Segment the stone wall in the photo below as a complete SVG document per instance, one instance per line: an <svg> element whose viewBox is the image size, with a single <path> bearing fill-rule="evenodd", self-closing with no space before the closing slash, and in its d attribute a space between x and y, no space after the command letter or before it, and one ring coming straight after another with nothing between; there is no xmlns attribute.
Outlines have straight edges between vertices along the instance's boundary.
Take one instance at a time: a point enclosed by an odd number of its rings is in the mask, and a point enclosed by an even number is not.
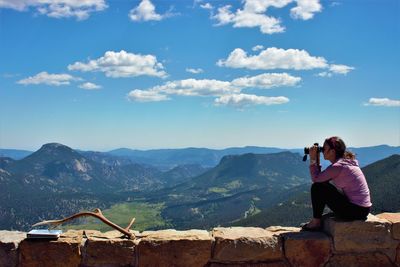
<svg viewBox="0 0 400 267"><path fill-rule="evenodd" d="M204 230L194 230L182 231L170 230L135 232L136 238L132 240L121 238L121 233L114 231L103 233L96 231L69 231L65 233L57 240L52 241L25 239L27 233L7 231L0 231L0 267L12 267L17 266L26 267L81 266L171 266L194 267L198 266L217 267L224 266L228 267L241 266L251 267L306 266L364 266L400 266L400 213L383 213L375 216L370 214L367 221L342 222L331 218L324 219L324 232L303 232L298 228L273 226L265 229L248 227L216 228L209 232Z"/></svg>

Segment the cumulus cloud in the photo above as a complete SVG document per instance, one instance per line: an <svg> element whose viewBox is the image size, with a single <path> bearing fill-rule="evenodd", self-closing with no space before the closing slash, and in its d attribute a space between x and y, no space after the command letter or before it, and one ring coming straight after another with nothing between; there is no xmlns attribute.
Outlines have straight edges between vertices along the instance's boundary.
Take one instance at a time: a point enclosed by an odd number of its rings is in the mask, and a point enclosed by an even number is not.
<svg viewBox="0 0 400 267"><path fill-rule="evenodd" d="M331 64L329 67L329 71L332 71L330 72L338 74L342 74L346 75L349 72L355 69L354 68L354 67L349 66L345 65L343 65Z"/></svg>
<svg viewBox="0 0 400 267"><path fill-rule="evenodd" d="M329 64L329 70L318 73L317 75L321 77L331 77L336 74L346 75L346 74L355 69L355 68L350 66L344 65L331 64L330 66Z"/></svg>
<svg viewBox="0 0 400 267"><path fill-rule="evenodd" d="M265 47L261 45L257 45L253 47L252 50L253 51L257 52L255 51L257 51L265 49L263 48Z"/></svg>
<svg viewBox="0 0 400 267"><path fill-rule="evenodd" d="M301 78L292 76L286 73L266 73L255 76L249 77L248 76L235 79L231 81L223 81L211 79L203 79L199 80L195 79L189 79L166 82L164 85L155 86L146 90L134 90L127 96L134 101L139 101L142 96L141 92L147 92L152 96L157 96L156 101L167 100L170 98L161 98L162 95L166 97L168 95L193 96L212 96L220 98L224 96L240 95L242 90L249 89L267 89L282 86L296 86L301 80ZM147 95L143 94L143 98L147 101L151 101L151 98L147 98ZM226 100L218 100L222 102Z"/></svg>
<svg viewBox="0 0 400 267"><path fill-rule="evenodd" d="M142 0L138 6L129 11L129 16L132 21L159 21L172 16L176 14L174 14L169 11L164 14L159 14L156 12L154 4L149 0Z"/></svg>
<svg viewBox="0 0 400 267"><path fill-rule="evenodd" d="M150 76L154 76L163 78L167 76L167 75L162 64L158 62L156 57L152 55L144 55L129 53L123 50L119 51L121 52L108 51L101 57L95 60L91 60L87 63L77 62L68 66L69 70L88 72L93 72L97 71L104 72L107 77L117 78L120 77L133 77L145 75Z"/></svg>
<svg viewBox="0 0 400 267"><path fill-rule="evenodd" d="M90 82L85 82L87 83L84 83L78 86L80 88L87 90L94 90L99 89L102 87L100 86Z"/></svg>
<svg viewBox="0 0 400 267"><path fill-rule="evenodd" d="M41 72L33 76L17 81L19 82L16 83L25 85L36 84L43 84L50 85L54 86L69 85L71 81L77 81L81 80L81 79L68 74L50 74L46 72Z"/></svg>
<svg viewBox="0 0 400 267"><path fill-rule="evenodd" d="M169 100L168 96L158 93L159 92L148 90L150 91L144 90L137 90L139 89L131 91L128 95L128 99L132 101L141 102L156 102Z"/></svg>
<svg viewBox="0 0 400 267"><path fill-rule="evenodd" d="M218 98L214 101L216 105L227 105L239 108L242 108L246 106L253 105L266 105L283 104L289 102L289 98L282 96L276 97L272 97L260 96L248 94L233 94L231 95L225 95Z"/></svg>
<svg viewBox="0 0 400 267"><path fill-rule="evenodd" d="M318 0L296 0L297 4L297 6L291 9L291 17L295 19L299 19L306 20L312 19L315 13L320 12L322 11L322 7Z"/></svg>
<svg viewBox="0 0 400 267"><path fill-rule="evenodd" d="M201 4L200 7L204 9L212 10L213 8L213 6L209 3L204 3L206 4Z"/></svg>
<svg viewBox="0 0 400 267"><path fill-rule="evenodd" d="M155 91L160 93L169 94L181 95L186 96L211 96L228 94L240 91L240 88L233 86L230 82L226 81L222 81L211 79L203 79L199 80L195 79L184 79L186 80L170 81L165 84L160 86L156 86L150 89L150 91Z"/></svg>
<svg viewBox="0 0 400 267"><path fill-rule="evenodd" d="M370 98L368 102L364 105L371 106L377 106L394 107L400 107L400 100L395 100L387 98Z"/></svg>
<svg viewBox="0 0 400 267"><path fill-rule="evenodd" d="M58 1L50 0L0 0L0 8L9 8L20 11L27 11L31 7L35 9L39 14L50 16L48 17L61 18L76 17L76 19L81 20L87 19L90 15L90 13L95 12L102 11L108 7L104 0L87 0L83 1L79 0L56 0Z"/></svg>
<svg viewBox="0 0 400 267"><path fill-rule="evenodd" d="M231 11L232 6L226 5L219 8L216 14L212 15L212 19L217 21L217 26L231 24L236 28L248 27L247 28L259 27L261 32L265 34L271 34L283 32L285 31L285 27L281 25L280 19L266 15L269 8L272 7L277 9L282 8L293 2L297 3L297 6L291 9L291 18L306 20L313 18L315 12L321 12L322 8L318 0L243 0L244 5L242 9L238 9L234 12Z"/></svg>
<svg viewBox="0 0 400 267"><path fill-rule="evenodd" d="M246 68L254 70L286 69L307 70L317 68L326 68L329 66L323 57L317 57L311 56L306 50L288 49L287 50L274 47L271 47L261 51L258 55L248 55L244 50L237 48L232 51L226 60L219 60L216 65L233 68Z"/></svg>
<svg viewBox="0 0 400 267"><path fill-rule="evenodd" d="M291 69L296 70L326 69L326 70L317 74L319 77L330 77L335 74L340 74L345 75L356 68L341 64L328 64L327 60L323 57L311 56L306 50L292 49L284 49L273 47L264 49L262 46L258 45L252 48L253 51L257 51L261 50L258 54L252 55L248 55L247 52L240 48L234 49L229 55L227 59L220 59L216 64L221 67L240 68L245 68L253 70Z"/></svg>
<svg viewBox="0 0 400 267"><path fill-rule="evenodd" d="M298 84L301 80L301 78L292 76L286 73L266 73L255 76L249 77L243 77L235 79L231 82L232 85L237 86L241 88L261 88L265 89L269 88L287 86L294 86Z"/></svg>
<svg viewBox="0 0 400 267"><path fill-rule="evenodd" d="M202 70L204 69L198 68L197 69L191 68L186 68L186 71L190 73L197 74L205 72Z"/></svg>

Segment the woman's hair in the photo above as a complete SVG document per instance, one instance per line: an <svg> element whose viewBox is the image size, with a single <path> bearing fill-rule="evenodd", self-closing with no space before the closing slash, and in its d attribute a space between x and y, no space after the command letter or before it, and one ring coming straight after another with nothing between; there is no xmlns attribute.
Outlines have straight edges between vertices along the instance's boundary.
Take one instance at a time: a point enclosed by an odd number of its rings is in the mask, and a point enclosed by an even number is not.
<svg viewBox="0 0 400 267"><path fill-rule="evenodd" d="M335 136L325 139L324 145L326 143L330 148L335 150L336 156L336 160L341 158L350 159L355 159L355 154L351 152L346 150L346 146L344 142L340 137Z"/></svg>

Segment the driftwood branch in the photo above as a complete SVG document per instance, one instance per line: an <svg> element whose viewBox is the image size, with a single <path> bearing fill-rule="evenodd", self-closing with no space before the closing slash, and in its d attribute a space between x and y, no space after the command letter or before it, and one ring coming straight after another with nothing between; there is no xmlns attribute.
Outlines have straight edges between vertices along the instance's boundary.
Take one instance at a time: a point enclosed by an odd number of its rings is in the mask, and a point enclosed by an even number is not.
<svg viewBox="0 0 400 267"><path fill-rule="evenodd" d="M123 228L112 222L105 217L102 213L100 209L96 209L92 212L80 212L66 218L58 220L49 220L40 222L33 225L33 227L44 225L50 225L50 228L53 228L68 221L81 217L90 216L94 217L100 220L111 227L122 233L129 238L132 239L136 236L135 235L129 231L129 230L134 222L135 222L135 218L134 217L126 228Z"/></svg>

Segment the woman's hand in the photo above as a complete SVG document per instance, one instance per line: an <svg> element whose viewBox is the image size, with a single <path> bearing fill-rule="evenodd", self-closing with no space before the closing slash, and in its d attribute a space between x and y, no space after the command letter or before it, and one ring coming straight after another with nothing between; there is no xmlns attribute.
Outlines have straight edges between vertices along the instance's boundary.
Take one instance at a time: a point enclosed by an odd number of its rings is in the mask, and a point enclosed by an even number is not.
<svg viewBox="0 0 400 267"><path fill-rule="evenodd" d="M316 161L318 155L319 158L319 153L317 152L318 150L318 146L314 145L313 146L309 148L309 152L310 160L312 161Z"/></svg>

